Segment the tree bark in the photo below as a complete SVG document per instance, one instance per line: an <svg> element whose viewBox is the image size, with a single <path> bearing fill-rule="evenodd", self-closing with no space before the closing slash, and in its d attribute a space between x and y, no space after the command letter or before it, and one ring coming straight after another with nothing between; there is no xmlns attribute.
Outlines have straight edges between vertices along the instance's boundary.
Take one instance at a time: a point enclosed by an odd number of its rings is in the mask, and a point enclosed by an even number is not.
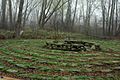
<svg viewBox="0 0 120 80"><path fill-rule="evenodd" d="M72 26L74 26L75 22L76 12L77 10L78 0L76 0L75 7L74 15L73 18L72 22Z"/></svg>
<svg viewBox="0 0 120 80"><path fill-rule="evenodd" d="M9 17L10 27L9 25L11 31L13 29L13 25L12 14L12 5L11 0L8 0L9 4Z"/></svg>
<svg viewBox="0 0 120 80"><path fill-rule="evenodd" d="M105 14L105 4L104 0L101 0L102 13L102 15L103 21L102 19L103 23L102 22L103 26L103 36L107 35L106 34L105 25L105 20L106 22L105 17L106 17Z"/></svg>
<svg viewBox="0 0 120 80"><path fill-rule="evenodd" d="M6 22L6 18L5 20L6 16L6 4L7 0L2 0L2 27L3 29L7 29L7 28L6 25L7 27Z"/></svg>
<svg viewBox="0 0 120 80"><path fill-rule="evenodd" d="M22 14L24 2L24 0L20 0L19 11L17 20L16 25L16 38L20 38L21 25L22 21Z"/></svg>

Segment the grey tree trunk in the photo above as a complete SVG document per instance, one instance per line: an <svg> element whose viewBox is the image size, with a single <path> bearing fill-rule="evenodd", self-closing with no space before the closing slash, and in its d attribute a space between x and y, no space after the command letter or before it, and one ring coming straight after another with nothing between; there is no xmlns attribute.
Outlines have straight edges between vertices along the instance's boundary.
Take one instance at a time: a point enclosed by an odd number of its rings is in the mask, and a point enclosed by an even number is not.
<svg viewBox="0 0 120 80"><path fill-rule="evenodd" d="M62 16L61 17L61 23L62 31L65 31L64 18L64 7L62 5L61 11ZM62 0L62 4L63 4L64 0Z"/></svg>
<svg viewBox="0 0 120 80"><path fill-rule="evenodd" d="M111 10L110 15L110 17L108 29L108 36L112 36L113 34L114 21L114 17L115 9L115 0L112 0Z"/></svg>
<svg viewBox="0 0 120 80"><path fill-rule="evenodd" d="M23 19L23 26L21 27L24 27L26 23L26 19L28 8L29 5L28 2L29 4L28 0L27 1L26 6Z"/></svg>
<svg viewBox="0 0 120 80"><path fill-rule="evenodd" d="M118 16L119 18L118 13L118 0L116 0L116 15L115 28L115 36L117 36L117 30L119 26L118 23Z"/></svg>
<svg viewBox="0 0 120 80"><path fill-rule="evenodd" d="M72 22L72 26L74 26L75 22L76 12L77 10L78 0L76 0L75 7L74 15L73 18Z"/></svg>
<svg viewBox="0 0 120 80"><path fill-rule="evenodd" d="M106 17L105 14L105 4L104 0L101 0L102 13L102 15L103 21L102 19L103 23L102 21L103 27L103 36L107 35L106 34L105 21L106 21L105 18Z"/></svg>
<svg viewBox="0 0 120 80"><path fill-rule="evenodd" d="M8 0L9 4L9 17L10 27L9 25L10 29L9 27L10 30L15 29L13 28L13 24L12 13L12 5L11 0Z"/></svg>
<svg viewBox="0 0 120 80"><path fill-rule="evenodd" d="M7 0L2 0L2 27L3 29L7 29L6 20L6 4Z"/></svg>
<svg viewBox="0 0 120 80"><path fill-rule="evenodd" d="M17 20L16 25L16 38L20 38L21 25L22 21L22 14L24 2L24 0L20 0L19 11Z"/></svg>
<svg viewBox="0 0 120 80"><path fill-rule="evenodd" d="M107 11L106 24L106 34L108 37L109 33L109 23L110 11L111 5L111 1L109 1Z"/></svg>
<svg viewBox="0 0 120 80"><path fill-rule="evenodd" d="M72 23L71 14L72 16L71 11L71 5L72 1L70 0L68 0L68 4L66 16L66 22L65 20L66 24L66 29L69 29L66 31L71 32L72 28Z"/></svg>

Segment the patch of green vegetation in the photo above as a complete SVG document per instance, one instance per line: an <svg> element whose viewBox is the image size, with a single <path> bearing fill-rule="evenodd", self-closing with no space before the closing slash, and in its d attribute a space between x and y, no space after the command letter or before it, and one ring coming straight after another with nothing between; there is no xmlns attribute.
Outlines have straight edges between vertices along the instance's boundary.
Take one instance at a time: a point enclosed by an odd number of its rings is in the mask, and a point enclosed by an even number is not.
<svg viewBox="0 0 120 80"><path fill-rule="evenodd" d="M75 39L79 39L80 37L78 36L82 36L81 40L85 40L86 41L95 43L100 44L103 50L98 52L91 51L87 52L76 52L57 50L51 50L43 48L43 45L44 47L46 41L54 41L52 40L37 40L33 39L23 40L8 40L0 41L0 45L1 43L2 47L0 47L0 71L2 72L15 73L17 77L18 76L23 77L21 78L26 78L34 80L71 80L69 79L76 80L119 80L120 78L119 76L114 76L110 77L104 76L98 75L100 76L85 76L88 73L96 72L100 72L111 73L111 75L119 75L116 71L120 70L119 69L120 59L119 60L120 53L119 55L120 49L120 41L114 40L115 41L110 41L94 39L90 40L91 39L84 38L87 36L77 35L79 34L74 34L70 36L75 36ZM112 51L114 52L109 52L110 49L114 50ZM85 75L81 76L81 73L84 73ZM47 33L43 35L48 35L48 33ZM30 69L30 73L29 71Z"/></svg>

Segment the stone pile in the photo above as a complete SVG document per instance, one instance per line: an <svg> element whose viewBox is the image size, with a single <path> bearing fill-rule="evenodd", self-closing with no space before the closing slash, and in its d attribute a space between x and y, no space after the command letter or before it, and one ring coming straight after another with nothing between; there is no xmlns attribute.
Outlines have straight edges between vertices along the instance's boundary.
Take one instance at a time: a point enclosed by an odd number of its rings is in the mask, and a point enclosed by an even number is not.
<svg viewBox="0 0 120 80"><path fill-rule="evenodd" d="M46 48L51 49L61 50L70 51L92 51L90 50L100 51L101 49L100 45L98 45L94 43L87 42L83 41L79 41L69 40L70 41L65 41L61 42L57 41L52 41L54 42L50 43L47 42L45 46Z"/></svg>

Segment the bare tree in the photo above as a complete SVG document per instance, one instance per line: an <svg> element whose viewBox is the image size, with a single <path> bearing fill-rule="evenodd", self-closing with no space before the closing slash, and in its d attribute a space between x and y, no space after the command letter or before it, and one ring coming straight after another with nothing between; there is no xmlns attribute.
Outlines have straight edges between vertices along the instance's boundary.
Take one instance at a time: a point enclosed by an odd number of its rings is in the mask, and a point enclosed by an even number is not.
<svg viewBox="0 0 120 80"><path fill-rule="evenodd" d="M16 33L16 37L19 38L20 36L21 26L22 18L22 14L23 10L24 0L20 0L19 11L17 20L16 25L16 31L15 29Z"/></svg>
<svg viewBox="0 0 120 80"><path fill-rule="evenodd" d="M39 22L39 26L43 26L41 27L44 28L44 26L52 16L55 12L61 8L66 2L60 5L60 4L62 0L57 0L56 5L55 4L52 8L53 0L48 1L48 2L44 0L43 0L41 12ZM48 4L49 3L51 4ZM47 7L47 5L48 5L48 6ZM51 11L51 9L52 9L52 10ZM46 13L45 14L45 12L46 12Z"/></svg>
<svg viewBox="0 0 120 80"><path fill-rule="evenodd" d="M14 10L13 11L13 23L15 23L16 23L18 14L18 11L19 3L21 1L17 0L19 1L15 1L13 0L14 5L13 6ZM15 24L14 25L15 28Z"/></svg>
<svg viewBox="0 0 120 80"><path fill-rule="evenodd" d="M94 2L95 4L96 0L86 0L87 7L86 10L85 23L84 21L85 30L85 34L88 35L90 30L90 23L91 17L94 11L93 6L94 8ZM93 10L93 11L92 12L92 10Z"/></svg>
<svg viewBox="0 0 120 80"><path fill-rule="evenodd" d="M6 22L6 4L7 0L2 0L2 28L5 29L6 29L6 25L7 27Z"/></svg>
<svg viewBox="0 0 120 80"><path fill-rule="evenodd" d="M113 31L114 23L114 19L115 7L115 0L112 0L111 10L109 11L111 11L110 14L109 24L108 29L108 34L109 36L113 35Z"/></svg>
<svg viewBox="0 0 120 80"><path fill-rule="evenodd" d="M65 19L66 25L66 29L68 32L71 32L72 28L72 15L71 10L72 0L68 0L68 4L66 16L66 21ZM67 30L67 29L68 29L69 30Z"/></svg>
<svg viewBox="0 0 120 80"><path fill-rule="evenodd" d="M115 28L115 36L116 36L118 25L118 0L116 0L116 7L115 5L116 9L116 15Z"/></svg>
<svg viewBox="0 0 120 80"><path fill-rule="evenodd" d="M75 22L76 12L77 12L78 0L76 0L75 3L75 8L73 18L72 22L72 26L74 26Z"/></svg>
<svg viewBox="0 0 120 80"><path fill-rule="evenodd" d="M106 19L105 20L106 14L105 16L106 12L105 14L106 10L105 5L105 0L101 0L101 4L102 12L102 19L103 23L102 21L103 26L102 24L103 28L103 35L106 35L105 23Z"/></svg>
<svg viewBox="0 0 120 80"><path fill-rule="evenodd" d="M65 24L64 21L64 6L62 6L61 9L61 23L62 31L64 31ZM64 2L64 0L62 0L62 5Z"/></svg>
<svg viewBox="0 0 120 80"><path fill-rule="evenodd" d="M12 14L12 5L11 0L8 0L9 4L9 17L10 27L9 25L10 29L14 29L12 28L13 26L13 21L12 17L13 19Z"/></svg>

